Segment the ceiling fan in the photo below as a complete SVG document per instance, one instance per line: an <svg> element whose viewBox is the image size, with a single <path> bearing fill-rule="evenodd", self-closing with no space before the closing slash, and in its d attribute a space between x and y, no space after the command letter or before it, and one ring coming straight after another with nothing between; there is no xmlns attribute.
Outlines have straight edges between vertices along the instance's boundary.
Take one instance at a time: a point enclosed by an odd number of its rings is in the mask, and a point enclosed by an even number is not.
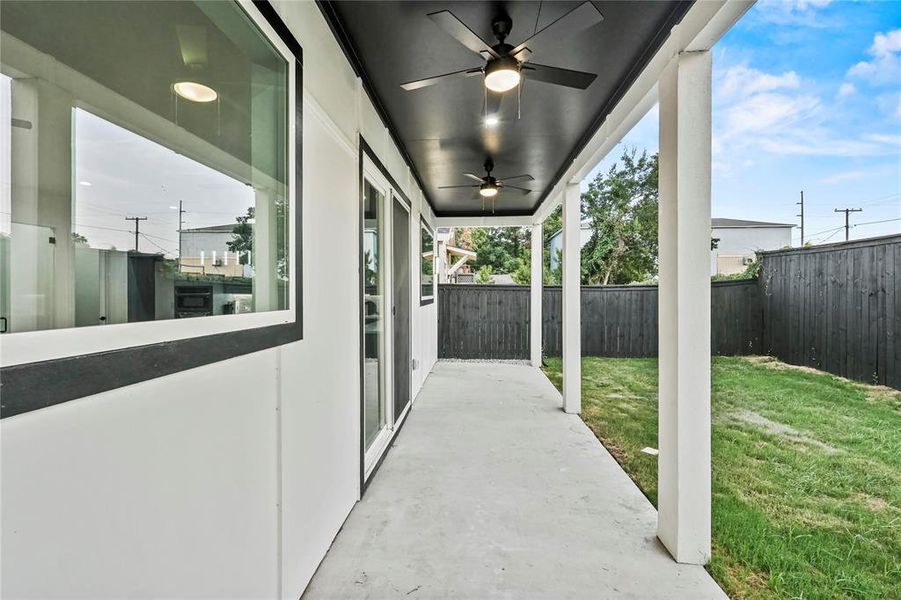
<svg viewBox="0 0 901 600"><path fill-rule="evenodd" d="M596 74L550 66L530 62L532 52L528 46L551 32L556 37L569 37L602 21L603 17L590 1L586 1L539 31L515 47L505 42L512 28L512 20L505 12L492 20L492 30L498 42L492 45L482 39L452 13L446 10L428 14L430 19L459 42L486 60L485 65L400 84L403 89L410 91L433 85L446 80L483 75L486 92L486 117L495 114L500 102L500 95L519 86L525 78L546 83L579 89L587 89L596 77ZM494 111L487 108L489 103L493 105Z"/></svg>
<svg viewBox="0 0 901 600"><path fill-rule="evenodd" d="M484 208L484 201L488 199L494 199L502 191L507 189L516 190L524 195L532 192L532 190L520 187L514 185L510 185L509 181L520 180L531 181L535 178L531 175L525 174L501 178L497 178L491 175L494 165L492 159L488 158L483 165L487 175L483 177L470 173L463 173L466 178L479 182L475 184L444 186L439 186L439 189L451 189L470 188L478 190L478 195L474 197L483 199L483 210Z"/></svg>

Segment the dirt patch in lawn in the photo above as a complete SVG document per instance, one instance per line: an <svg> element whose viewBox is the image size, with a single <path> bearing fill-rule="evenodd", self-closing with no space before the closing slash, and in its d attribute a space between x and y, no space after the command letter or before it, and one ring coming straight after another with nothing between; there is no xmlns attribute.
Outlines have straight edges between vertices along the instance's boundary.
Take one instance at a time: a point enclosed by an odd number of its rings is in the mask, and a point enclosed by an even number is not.
<svg viewBox="0 0 901 600"><path fill-rule="evenodd" d="M787 440L815 446L828 454L838 453L838 449L819 440L786 424L771 420L755 412L747 410L739 410L727 414L725 420L750 425L766 433L780 437Z"/></svg>

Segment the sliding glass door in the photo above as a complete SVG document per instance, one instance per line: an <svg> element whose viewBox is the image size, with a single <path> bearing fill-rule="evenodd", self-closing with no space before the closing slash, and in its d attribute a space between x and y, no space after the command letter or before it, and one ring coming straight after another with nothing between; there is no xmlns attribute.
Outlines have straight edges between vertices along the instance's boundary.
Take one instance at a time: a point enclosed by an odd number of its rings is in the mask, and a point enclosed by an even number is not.
<svg viewBox="0 0 901 600"><path fill-rule="evenodd" d="M362 408L363 476L367 478L388 445L395 430L410 405L411 389L411 289L410 233L411 221L409 204L367 156L363 168L361 273L362 279Z"/></svg>
<svg viewBox="0 0 901 600"><path fill-rule="evenodd" d="M387 190L365 177L363 195L363 254L361 258L363 275L363 358L362 365L363 387L363 440L367 457L386 427L385 376L385 363L384 359L386 323L385 307L386 297L385 270L386 266L383 256L385 244L385 201Z"/></svg>

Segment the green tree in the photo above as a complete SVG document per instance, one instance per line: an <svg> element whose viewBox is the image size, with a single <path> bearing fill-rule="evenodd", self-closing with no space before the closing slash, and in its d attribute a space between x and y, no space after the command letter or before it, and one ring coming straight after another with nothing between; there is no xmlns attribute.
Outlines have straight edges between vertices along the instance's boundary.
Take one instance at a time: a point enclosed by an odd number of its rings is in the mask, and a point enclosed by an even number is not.
<svg viewBox="0 0 901 600"><path fill-rule="evenodd" d="M600 173L589 185L589 189L581 195L582 217L591 223L592 234L581 254L581 276L583 284L620 284L644 280L657 271L658 162L657 154L649 156L645 151L638 155L635 149L627 149L619 160L605 173Z"/></svg>
<svg viewBox="0 0 901 600"><path fill-rule="evenodd" d="M482 284L487 284L491 282L493 270L491 265L484 265L478 270L476 278L477 283Z"/></svg>
<svg viewBox="0 0 901 600"><path fill-rule="evenodd" d="M254 207L252 206L247 209L246 215L242 216L236 217L237 224L232 228L233 239L227 242L227 246L228 250L238 253L240 264L247 264L249 255L253 250L253 233Z"/></svg>

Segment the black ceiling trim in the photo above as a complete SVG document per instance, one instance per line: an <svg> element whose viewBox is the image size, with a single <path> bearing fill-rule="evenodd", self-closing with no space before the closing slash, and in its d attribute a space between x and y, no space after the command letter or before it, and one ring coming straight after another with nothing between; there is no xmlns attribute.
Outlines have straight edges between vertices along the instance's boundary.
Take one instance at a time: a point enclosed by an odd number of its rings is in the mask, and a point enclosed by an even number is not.
<svg viewBox="0 0 901 600"><path fill-rule="evenodd" d="M316 3L327 22L329 27L355 73L361 80L364 89L369 96L377 113L387 128L390 136L411 172L424 197L434 213L438 215L430 195L419 174L415 164L398 134L395 126L374 87L357 50L345 29L335 9L333 0L316 0Z"/></svg>
<svg viewBox="0 0 901 600"><path fill-rule="evenodd" d="M687 0L677 4L663 21L660 27L637 61L635 62L606 102L590 126L569 155L529 214L535 214L557 184L582 151L588 144L603 124L610 113L639 75L645 68L670 34L672 28L680 22L695 0Z"/></svg>

